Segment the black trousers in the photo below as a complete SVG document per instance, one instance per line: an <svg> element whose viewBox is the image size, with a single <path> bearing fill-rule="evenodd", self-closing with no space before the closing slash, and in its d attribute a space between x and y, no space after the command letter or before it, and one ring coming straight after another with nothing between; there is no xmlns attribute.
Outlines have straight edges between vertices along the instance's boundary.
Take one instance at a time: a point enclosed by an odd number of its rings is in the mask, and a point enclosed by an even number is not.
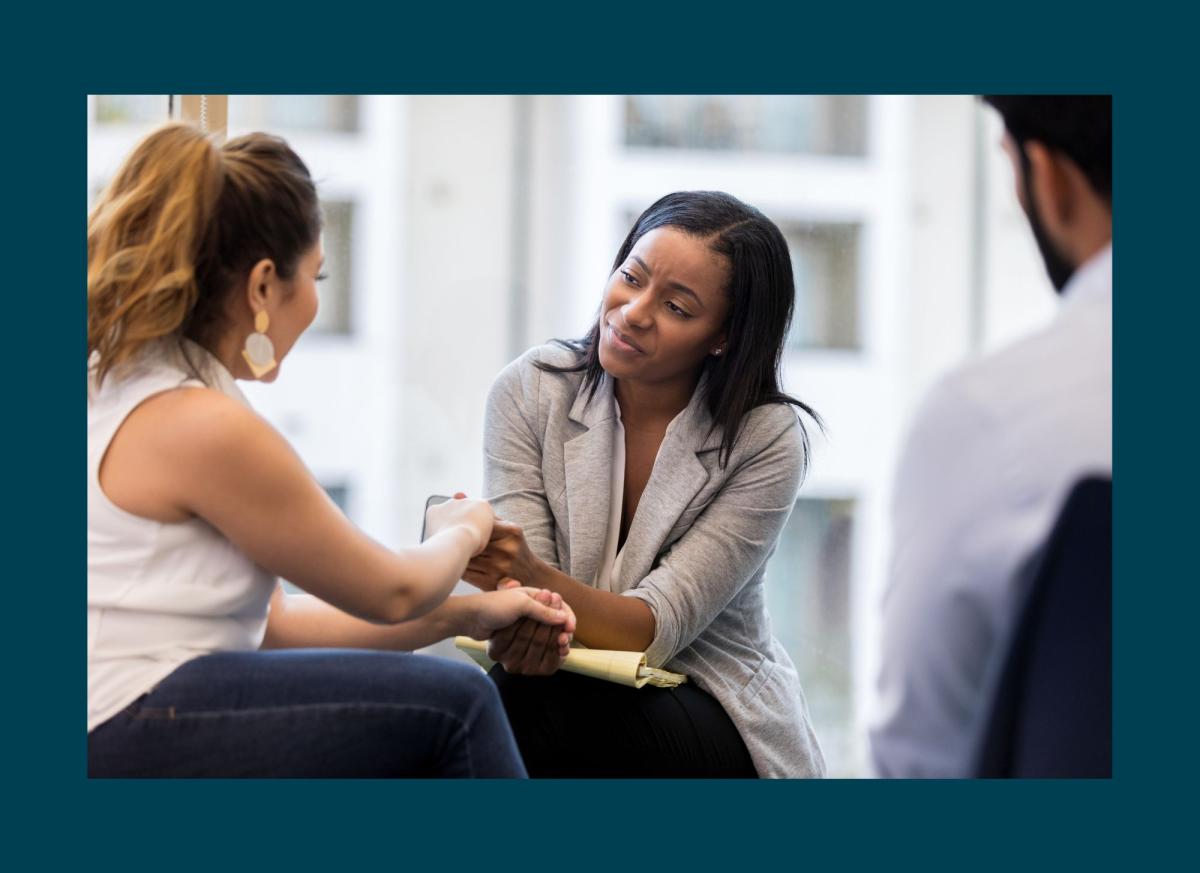
<svg viewBox="0 0 1200 873"><path fill-rule="evenodd" d="M549 677L510 675L499 664L488 674L497 686L529 775L538 778L758 778L753 763L738 731L718 701L689 683L670 690L648 686L636 689L561 671Z"/></svg>

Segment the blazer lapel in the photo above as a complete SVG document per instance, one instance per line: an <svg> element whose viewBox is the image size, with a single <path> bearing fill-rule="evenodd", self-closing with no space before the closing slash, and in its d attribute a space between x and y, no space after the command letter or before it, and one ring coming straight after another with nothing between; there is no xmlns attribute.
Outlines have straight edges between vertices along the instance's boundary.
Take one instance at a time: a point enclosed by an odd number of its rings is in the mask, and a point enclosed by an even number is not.
<svg viewBox="0 0 1200 873"><path fill-rule="evenodd" d="M609 523L615 421L612 380L605 374L589 402L587 390L581 388L569 413L569 418L588 429L564 444L564 460L570 549L568 575L590 585L599 567Z"/></svg>
<svg viewBox="0 0 1200 873"><path fill-rule="evenodd" d="M720 443L719 434L711 433L711 418L701 400L703 384L694 393L689 405L669 427L642 495L625 543L619 580L614 580L614 590L625 591L649 573L671 529L709 479L709 471L697 455L701 452L714 450Z"/></svg>

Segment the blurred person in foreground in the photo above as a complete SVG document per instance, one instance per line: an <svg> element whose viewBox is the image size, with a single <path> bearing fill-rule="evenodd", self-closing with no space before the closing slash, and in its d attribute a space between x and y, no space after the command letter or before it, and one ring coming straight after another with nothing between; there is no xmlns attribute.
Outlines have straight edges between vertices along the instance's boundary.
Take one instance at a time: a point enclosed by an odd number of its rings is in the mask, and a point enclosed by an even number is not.
<svg viewBox="0 0 1200 873"><path fill-rule="evenodd" d="M1071 485L1088 473L1112 474L1112 314L1111 96L990 96L983 98L1004 120L1003 147L1013 164L1016 192L1062 305L1050 326L999 352L974 360L942 380L923 402L901 456L893 500L893 553L884 600L882 659L869 731L871 762L876 775L887 777L966 777L972 775L978 734L986 717L989 666L1007 640L1020 606L1019 566L1048 535Z"/></svg>
<svg viewBox="0 0 1200 873"><path fill-rule="evenodd" d="M426 543L393 550L371 540L342 515L281 435L251 410L234 380L274 381L291 349L316 316L323 265L320 200L306 166L282 139L258 132L219 145L193 127L173 123L150 134L131 153L88 217L88 629L88 768L90 776L525 776L525 771L494 686L473 666L402 652L462 633L482 639L527 617L549 630L550 645L566 651L574 619L557 594L527 588L448 598L470 560L488 545L495 515L486 501L457 498L428 511ZM283 577L308 593L284 593Z"/></svg>

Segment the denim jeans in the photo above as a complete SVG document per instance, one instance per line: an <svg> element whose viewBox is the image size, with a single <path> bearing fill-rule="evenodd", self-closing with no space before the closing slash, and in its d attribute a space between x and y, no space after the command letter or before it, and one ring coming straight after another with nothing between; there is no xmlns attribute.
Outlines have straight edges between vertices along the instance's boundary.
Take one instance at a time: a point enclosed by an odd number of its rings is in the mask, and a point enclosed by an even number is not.
<svg viewBox="0 0 1200 873"><path fill-rule="evenodd" d="M494 685L474 666L425 655L357 650L282 650L209 654L182 665L148 693L88 734L88 775L98 777L524 777L526 773Z"/></svg>

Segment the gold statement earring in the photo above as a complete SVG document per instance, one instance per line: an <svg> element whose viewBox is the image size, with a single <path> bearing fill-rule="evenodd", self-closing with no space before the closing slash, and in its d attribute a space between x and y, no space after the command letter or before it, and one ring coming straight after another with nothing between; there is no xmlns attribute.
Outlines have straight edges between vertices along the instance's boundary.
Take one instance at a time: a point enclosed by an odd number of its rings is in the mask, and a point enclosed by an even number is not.
<svg viewBox="0 0 1200 873"><path fill-rule="evenodd" d="M275 352L273 344L266 332L269 326L269 316L265 310L257 313L255 317L255 331L247 337L242 354L251 371L256 379L260 379L276 367L277 363L274 358Z"/></svg>

